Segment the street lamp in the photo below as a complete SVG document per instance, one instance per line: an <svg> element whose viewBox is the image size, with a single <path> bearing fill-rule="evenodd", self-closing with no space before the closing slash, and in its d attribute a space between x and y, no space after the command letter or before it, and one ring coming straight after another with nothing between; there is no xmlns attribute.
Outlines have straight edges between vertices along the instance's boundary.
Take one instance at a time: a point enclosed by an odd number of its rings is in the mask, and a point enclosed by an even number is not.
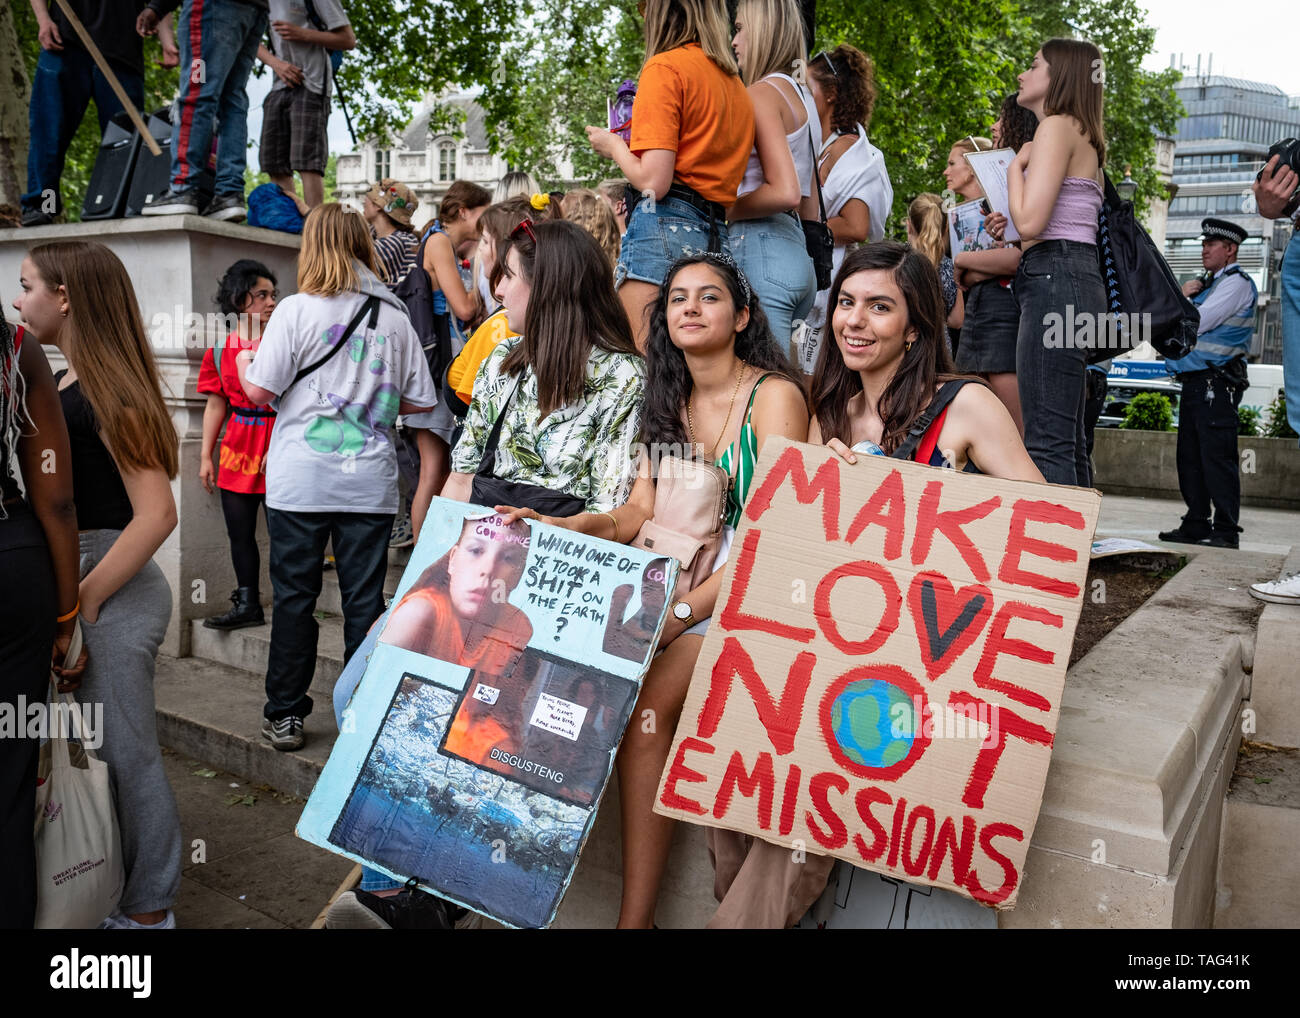
<svg viewBox="0 0 1300 1018"><path fill-rule="evenodd" d="M1116 185L1116 189L1121 199L1125 201L1132 201L1136 194L1138 187L1138 183L1131 177L1131 164L1126 164L1124 168L1124 178Z"/></svg>

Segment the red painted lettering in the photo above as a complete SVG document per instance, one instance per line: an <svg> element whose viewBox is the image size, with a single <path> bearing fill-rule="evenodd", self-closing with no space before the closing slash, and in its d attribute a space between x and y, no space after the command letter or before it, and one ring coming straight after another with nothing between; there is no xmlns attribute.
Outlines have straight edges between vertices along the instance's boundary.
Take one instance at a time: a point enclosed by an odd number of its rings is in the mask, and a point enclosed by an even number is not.
<svg viewBox="0 0 1300 1018"><path fill-rule="evenodd" d="M781 638L803 643L811 642L816 634L815 629L792 626L743 612L741 607L750 582L761 532L758 528L752 528L745 534L736 563L736 568L729 597L719 617L719 623L726 631L759 631L766 632Z"/></svg>
<svg viewBox="0 0 1300 1018"><path fill-rule="evenodd" d="M885 829L869 810L874 803L889 805L892 801L892 797L882 789L873 786L869 786L859 790L855 797L855 804L859 817L872 833L873 841L871 845L867 846L861 835L855 832L853 839L855 847L862 858L868 862L875 862L883 853L888 842L888 838Z"/></svg>
<svg viewBox="0 0 1300 1018"><path fill-rule="evenodd" d="M677 809L703 816L707 811L700 803L686 798L677 792L676 786L679 781L693 783L705 781L706 776L685 766L684 759L686 753L693 750L710 755L716 751L711 744L692 737L685 737L679 745L665 782L660 799L661 804L670 809Z"/></svg>
<svg viewBox="0 0 1300 1018"><path fill-rule="evenodd" d="M946 854L951 850L952 860L953 883L957 886L966 886L975 842L976 824L973 817L965 816L962 820L962 833L960 845L957 841L955 827L951 817L945 817L939 830L934 850L931 856L928 877L932 882L937 879Z"/></svg>
<svg viewBox="0 0 1300 1018"><path fill-rule="evenodd" d="M829 850L839 849L847 843L847 828L844 822L832 808L827 797L828 789L833 788L842 795L849 788L849 782L843 776L832 772L819 772L810 781L809 792L815 809L829 829L825 833L817 823L811 811L805 811L805 822L814 839L823 847Z"/></svg>
<svg viewBox="0 0 1300 1018"><path fill-rule="evenodd" d="M973 506L940 512L938 507L943 486L942 480L927 483L917 512L917 529L914 539L911 559L914 566L923 563L929 555L935 530L944 534L960 554L977 580L984 582L990 579L989 569L974 544L961 528L990 514L1002 503L999 495Z"/></svg>
<svg viewBox="0 0 1300 1018"><path fill-rule="evenodd" d="M1049 502L1018 499L1014 504L1005 553L997 574L1004 583L1028 587L1072 599L1079 594L1080 588L1078 584L1021 569L1021 556L1026 553L1053 561L1069 563L1077 561L1076 551L1059 544L1028 537L1025 532L1026 524L1031 521L1061 525L1076 530L1083 530L1087 523L1080 513L1067 507Z"/></svg>
<svg viewBox="0 0 1300 1018"><path fill-rule="evenodd" d="M901 594L889 570L883 566L867 561L856 561L838 566L825 575L819 583L815 593L814 606L817 621L828 641L841 652L852 655L866 655L878 649L898 627L901 603ZM830 602L832 590L842 577L868 577L879 585L884 596L884 608L874 631L864 640L851 641L843 636L831 612ZM855 601L860 607L861 601Z"/></svg>
<svg viewBox="0 0 1300 1018"><path fill-rule="evenodd" d="M963 793L962 800L968 807L975 809L983 808L985 793L1004 749L1009 734L1028 742L1049 747L1053 744L1053 735L1041 726L1025 720L1004 707L994 707L991 716L992 720L990 734L996 740L990 746L987 739L977 755L971 776ZM969 693L957 692L950 696L949 703L954 706L987 704Z"/></svg>
<svg viewBox="0 0 1300 1018"><path fill-rule="evenodd" d="M1000 853L992 844L992 838L1000 836L1008 836L1019 842L1024 841L1024 833L1009 823L993 823L984 827L980 832L979 840L981 848L989 858L1000 865L1003 871L1004 879L1003 884L995 891L987 891L980 885L974 867L968 874L966 884L967 889L976 900L985 904L994 905L1007 899L1015 888L1018 881L1018 874L1012 862Z"/></svg>
<svg viewBox="0 0 1300 1018"><path fill-rule="evenodd" d="M1006 602L995 616L979 662L973 673L974 682L983 688L997 690L1025 705L1043 711L1050 711L1051 703L1047 698L1020 685L994 677L992 673L998 656L1005 654L1027 661L1050 665L1054 660L1054 653L1024 640L1007 638L1006 633L1011 620L1018 618L1041 623L1059 629L1063 626L1063 617L1049 610L1020 602Z"/></svg>
<svg viewBox="0 0 1300 1018"><path fill-rule="evenodd" d="M774 496L788 476L798 502L805 505L811 504L818 495L823 496L822 515L826 542L839 540L840 484L838 456L832 456L819 467L810 482L803 451L797 446L790 446L781 455L758 489L751 493L744 512L755 522L771 507Z"/></svg>
<svg viewBox="0 0 1300 1018"><path fill-rule="evenodd" d="M793 829L795 811L798 800L798 794L801 775L801 768L796 764L792 764L787 775L779 823L779 832L782 836L789 835Z"/></svg>
<svg viewBox="0 0 1300 1018"><path fill-rule="evenodd" d="M920 876L925 870L933 842L935 827L935 814L931 807L923 805L915 808L909 816L905 831L902 858L904 871L910 876ZM919 820L924 820L926 825L924 838L916 855L912 855L913 836Z"/></svg>
<svg viewBox="0 0 1300 1018"><path fill-rule="evenodd" d="M769 830L774 794L774 779L772 756L766 752L760 753L752 773L747 772L740 751L736 750L732 754L722 779L713 810L715 818L722 819L726 814L736 789L747 798L758 792L757 814L758 824L763 830Z"/></svg>
<svg viewBox="0 0 1300 1018"><path fill-rule="evenodd" d="M886 864L892 870L897 865L901 842L902 825L906 812L906 798L899 798L895 806L890 841L890 846Z"/></svg>
<svg viewBox="0 0 1300 1018"><path fill-rule="evenodd" d="M711 738L716 733L727 704L734 677L738 676L749 694L770 741L780 755L786 755L793 750L795 736L801 720L805 698L816 660L813 652L804 652L798 655L791 668L778 705L759 676L747 651L735 637L728 636L712 672L709 692L702 707L697 730L703 738Z"/></svg>
<svg viewBox="0 0 1300 1018"><path fill-rule="evenodd" d="M889 560L897 559L902 553L906 512L903 483L899 470L893 470L886 478L854 517L847 534L847 542L853 544L868 526L878 525L884 528L884 557Z"/></svg>

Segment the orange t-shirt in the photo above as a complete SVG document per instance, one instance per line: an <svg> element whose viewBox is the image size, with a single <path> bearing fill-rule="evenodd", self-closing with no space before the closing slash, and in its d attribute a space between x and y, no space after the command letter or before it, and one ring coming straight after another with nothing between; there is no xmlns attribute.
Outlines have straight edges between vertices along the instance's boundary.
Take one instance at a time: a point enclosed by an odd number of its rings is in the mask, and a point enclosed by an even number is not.
<svg viewBox="0 0 1300 1018"><path fill-rule="evenodd" d="M472 335L448 369L447 382L466 405L471 403L474 383L481 364L500 342L517 335L508 329L506 312L503 308L485 320Z"/></svg>
<svg viewBox="0 0 1300 1018"><path fill-rule="evenodd" d="M707 199L728 206L734 202L755 138L754 114L751 100L739 76L727 74L704 53L696 42L652 56L643 67L633 106L630 149L636 156L654 148L676 152L674 178L691 187Z"/></svg>
<svg viewBox="0 0 1300 1018"><path fill-rule="evenodd" d="M381 637L381 641L430 657L498 675L511 675L534 631L526 614L510 604L502 604L492 622L471 621L468 626L470 641L475 646L472 651L467 648L467 641L460 622L447 594L435 588L418 588L407 593L394 611L394 618L408 602L422 602L431 617L415 642L399 643Z"/></svg>

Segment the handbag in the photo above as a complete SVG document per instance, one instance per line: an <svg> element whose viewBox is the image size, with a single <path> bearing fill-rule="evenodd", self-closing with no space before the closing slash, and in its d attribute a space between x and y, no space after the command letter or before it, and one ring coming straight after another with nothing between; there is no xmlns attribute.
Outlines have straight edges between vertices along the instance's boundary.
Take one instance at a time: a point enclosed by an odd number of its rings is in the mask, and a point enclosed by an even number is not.
<svg viewBox="0 0 1300 1018"><path fill-rule="evenodd" d="M666 455L659 462L653 515L642 526L631 542L632 546L674 557L679 564L674 601L709 578L722 537L727 497L732 480L728 473L712 463Z"/></svg>
<svg viewBox="0 0 1300 1018"><path fill-rule="evenodd" d="M67 718L67 725L51 725L50 737L40 750L34 829L37 864L37 903L35 927L39 929L93 929L116 910L124 888L125 877L118 822L108 766L88 744L79 705L71 695L54 693L50 716ZM80 654L82 641L78 624L65 663L70 667ZM69 731L77 741L75 747L70 746Z"/></svg>
<svg viewBox="0 0 1300 1018"><path fill-rule="evenodd" d="M502 479L494 474L500 434L507 410L523 382L522 374L513 391L501 408L491 430L472 485L470 502L490 509L497 505L532 508L540 514L558 517L569 517L585 511L586 501L570 494L542 486Z"/></svg>
<svg viewBox="0 0 1300 1018"><path fill-rule="evenodd" d="M1104 175L1104 200L1098 215L1097 249L1100 269L1108 300L1108 311L1119 316L1121 327L1127 331L1127 324L1147 320L1136 316L1149 314L1149 335L1125 335L1123 349L1132 349L1142 338L1149 338L1156 350L1167 359L1183 358L1195 347L1200 319L1199 310L1183 293L1170 267L1136 217L1132 202L1121 199L1109 177ZM1088 351L1088 363L1096 363L1121 353L1112 345L1099 342Z"/></svg>
<svg viewBox="0 0 1300 1018"><path fill-rule="evenodd" d="M817 289L821 291L829 288L832 282L833 257L834 253L834 237L828 226L823 194L819 176L817 154L811 138L811 127L808 126L808 139L813 158L812 163L812 174L818 196L820 212L820 220L801 220L808 255L812 259L816 275Z"/></svg>

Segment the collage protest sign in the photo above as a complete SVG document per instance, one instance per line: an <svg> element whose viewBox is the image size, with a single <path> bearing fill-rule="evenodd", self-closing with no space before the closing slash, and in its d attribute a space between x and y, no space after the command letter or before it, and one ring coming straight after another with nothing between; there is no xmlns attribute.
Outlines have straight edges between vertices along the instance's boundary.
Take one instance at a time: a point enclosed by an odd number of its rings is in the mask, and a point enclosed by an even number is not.
<svg viewBox="0 0 1300 1018"><path fill-rule="evenodd" d="M589 831L663 620L678 566L669 558L527 520L505 526L502 517L480 507L435 498L347 713L343 729L298 824L299 837L440 895L513 927L542 927L552 922Z"/></svg>
<svg viewBox="0 0 1300 1018"><path fill-rule="evenodd" d="M690 822L740 831L801 852L831 855L912 883L944 887L999 909L1013 907L1041 801L1100 503L1095 490L994 479L877 456L860 456L852 466L827 449L772 438L764 447L660 785L655 812Z"/></svg>

